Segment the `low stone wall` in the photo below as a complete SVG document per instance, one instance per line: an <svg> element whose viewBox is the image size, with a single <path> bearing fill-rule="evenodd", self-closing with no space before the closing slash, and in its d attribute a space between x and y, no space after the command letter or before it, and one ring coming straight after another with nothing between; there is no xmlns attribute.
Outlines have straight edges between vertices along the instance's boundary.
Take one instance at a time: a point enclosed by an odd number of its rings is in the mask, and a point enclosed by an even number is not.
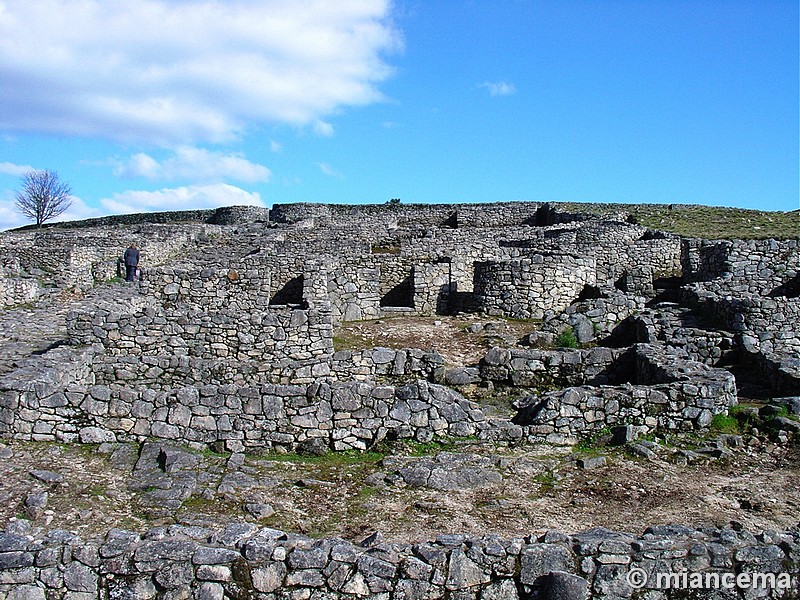
<svg viewBox="0 0 800 600"><path fill-rule="evenodd" d="M723 288L728 284L723 280L686 285L682 290L682 300L737 334L741 342L739 346L747 360L755 364L764 375L766 380L775 392L787 395L800 394L800 361L796 358L800 349L800 298L774 298L744 294L740 296L724 295Z"/></svg>
<svg viewBox="0 0 800 600"><path fill-rule="evenodd" d="M266 309L269 304L271 279L270 271L250 269L237 269L232 266L228 268L174 268L162 267L148 271L147 277L141 284L140 291L142 295L151 296L160 304L170 303L174 305L180 303L196 306L210 312L225 309L247 312Z"/></svg>
<svg viewBox="0 0 800 600"><path fill-rule="evenodd" d="M15 277L9 277L0 272L0 307L6 307L21 304L35 300L39 296L40 287L39 283L36 279Z"/></svg>
<svg viewBox="0 0 800 600"><path fill-rule="evenodd" d="M270 220L279 223L295 223L312 217L322 222L347 220L379 222L394 221L397 226L450 227L469 226L498 227L525 223L536 224L536 214L541 204L529 202L501 202L488 204L380 204L346 205L305 203L289 204L275 204L270 211Z"/></svg>
<svg viewBox="0 0 800 600"><path fill-rule="evenodd" d="M629 295L614 288L604 287L596 290L598 297L575 302L561 312L548 311L538 331L529 338L531 344L554 344L559 334L571 329L580 345L604 339L613 333L627 319L645 308L646 298L641 295ZM652 289L652 275L646 279Z"/></svg>
<svg viewBox="0 0 800 600"><path fill-rule="evenodd" d="M365 383L315 383L308 386L267 384L259 386L207 385L158 391L147 388L93 384L90 349L73 352L71 348L59 348L50 352L40 361L31 361L30 372L22 369L0 378L0 436L38 441L93 442L154 438L183 441L203 445L219 443L232 451L280 446L292 448L311 439L319 439L331 450L364 449L388 436L429 441L435 437L473 436L493 427L476 404L466 400L451 389L421 381L399 387L370 385Z"/></svg>
<svg viewBox="0 0 800 600"><path fill-rule="evenodd" d="M418 349L407 349L397 350L381 347L377 347L358 351L345 350L334 353L330 363L331 377L344 381L350 380L373 381L377 378L406 379L423 379L439 382L444 381L445 369L444 360L437 352L425 351Z"/></svg>
<svg viewBox="0 0 800 600"><path fill-rule="evenodd" d="M600 385L624 380L633 367L632 361L623 361L624 350L598 347L593 349L570 350L529 350L493 348L482 358L480 365L480 375L482 379L497 384L545 390L582 385Z"/></svg>
<svg viewBox="0 0 800 600"><path fill-rule="evenodd" d="M692 529L681 525L654 526L639 536L599 528L572 535L549 531L541 535L507 539L492 535L475 538L454 534L440 536L433 541L408 544L368 541L358 544L338 538L317 540L239 521L219 530L176 525L151 530L143 535L115 528L103 538L84 540L69 531L52 530L32 536L22 526L17 533L0 533L0 595L6 600L125 598L190 598L209 600L258 597L265 600L370 598L374 600L418 600L424 598L447 598L463 600L575 600L644 597L660 600L683 598L689 589L730 598L780 598L797 590L800 567L800 531L752 533L732 527ZM766 574L753 584L753 574Z"/></svg>
<svg viewBox="0 0 800 600"><path fill-rule="evenodd" d="M580 386L526 397L515 402L519 412L512 421L523 426L527 441L563 444L572 444L595 433L620 425L638 425L654 431L701 431L707 429L715 414L726 413L737 401L735 380L732 374L700 363L678 359L654 346L640 344L635 347L635 369L633 382L619 386Z"/></svg>
<svg viewBox="0 0 800 600"><path fill-rule="evenodd" d="M795 396L800 395L800 359L797 350L790 350L784 345L778 347L783 351L777 352L770 336L761 336L763 340L748 334L741 335L740 353L743 360L756 366L757 370L763 375L763 380L773 391L776 395Z"/></svg>
<svg viewBox="0 0 800 600"><path fill-rule="evenodd" d="M13 255L24 273L38 276L61 287L75 285L90 287L97 281L104 281L120 275L120 260L129 243L134 242L139 245L141 252L141 267L146 271L174 257L187 252L197 237L220 229L216 226L187 223L182 225L145 225L135 228L123 229L112 227L82 231L77 228L65 228L6 232L2 233L3 246L0 255Z"/></svg>
<svg viewBox="0 0 800 600"><path fill-rule="evenodd" d="M73 311L68 315L67 330L72 343L100 346L104 353L123 356L146 356L183 355L207 359L231 357L245 360L256 360L268 362L322 360L333 354L331 318L329 314L319 311L274 307L251 314L237 309L222 309L211 313L198 308L166 309L152 306L138 312L121 314L111 310Z"/></svg>
<svg viewBox="0 0 800 600"><path fill-rule="evenodd" d="M185 211L169 211L127 214L108 216L82 220L44 224L42 228L46 230L55 229L75 229L105 227L116 227L134 225L158 224L193 223L205 223L225 225L245 224L255 222L269 222L268 208L242 205L240 206L227 206L214 209L189 210ZM15 232L27 232L39 229L35 224L14 229Z"/></svg>

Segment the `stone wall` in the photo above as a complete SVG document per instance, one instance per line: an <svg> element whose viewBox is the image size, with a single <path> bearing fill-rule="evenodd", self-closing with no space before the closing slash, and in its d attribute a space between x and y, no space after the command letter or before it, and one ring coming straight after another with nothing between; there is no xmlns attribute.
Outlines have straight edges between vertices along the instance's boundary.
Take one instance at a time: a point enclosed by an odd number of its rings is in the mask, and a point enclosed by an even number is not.
<svg viewBox="0 0 800 600"><path fill-rule="evenodd" d="M683 301L693 306L735 333L739 341L737 345L748 363L755 365L775 392L788 395L800 394L800 361L796 358L800 349L800 298L773 298L744 293L734 297L724 291L731 283L728 278L719 278L709 282L703 282L685 286L682 291Z"/></svg>
<svg viewBox="0 0 800 600"><path fill-rule="evenodd" d="M593 349L570 350L532 350L493 348L482 358L480 365L480 375L482 380L501 385L510 385L541 390L546 390L584 385L597 385L613 383L627 379L633 367L630 360L625 361L625 350L598 347Z"/></svg>
<svg viewBox="0 0 800 600"><path fill-rule="evenodd" d="M519 412L513 421L524 428L525 437L532 442L570 444L617 425L632 425L643 426L652 431L701 431L707 429L715 414L725 413L738 402L734 376L724 370L711 368L704 364L678 359L655 346L641 344L634 347L635 368L631 382L620 386L590 386L570 387L562 390L531 395L516 402Z"/></svg>
<svg viewBox="0 0 800 600"><path fill-rule="evenodd" d="M162 371L150 375L164 387L151 386L146 372L141 379L122 374L127 362L115 364L112 384L103 383L103 368L93 364L95 358L89 349L58 348L29 361L29 366L0 378L0 434L18 439L89 442L157 438L205 444L221 443L233 451L282 445L290 448L311 438L321 438L332 449L364 449L387 436L410 437L424 442L439 436L467 436L506 441L519 438L505 419L487 419L479 407L448 388L422 381L396 386L349 382L319 382L308 385L257 385L211 384L166 388L170 376ZM714 413L725 412L737 399L732 375L695 362L673 361L652 346L641 345L636 348L633 383L620 386L587 386L522 398L515 424L525 426L529 441L569 443L615 424L640 424L654 429L691 430L707 428ZM353 371L409 377L418 373L456 384L479 383L482 377L506 377L520 385L562 384L567 380L611 381L627 365L625 355L606 349L572 352L532 352L526 356L489 352L480 373L448 372L436 355L376 348L369 354L342 353L332 361L332 371L350 375ZM152 369L167 371L156 364L141 361ZM328 373L310 373L312 381ZM503 369L513 364L519 373Z"/></svg>
<svg viewBox="0 0 800 600"><path fill-rule="evenodd" d="M800 248L797 240L725 241L688 240L684 242L684 261L687 278L695 282L682 287L681 301L694 307L723 327L737 334L740 350L745 361L756 366L776 393L793 395L800 393L800 360L795 358L800 350L800 279Z"/></svg>
<svg viewBox="0 0 800 600"><path fill-rule="evenodd" d="M429 441L437 437L471 436L494 427L478 407L448 388L420 381L397 387L354 382L334 383L315 383L306 386L265 384L260 386L222 385L189 386L164 390L117 384L107 385L93 383L90 351L85 349L74 353L68 348L59 348L46 354L47 368L40 363L0 378L0 435L24 440L73 442L140 441L150 438L181 441L203 445L220 443L233 452L281 446L292 449L309 439L320 438L330 450L365 449L387 437Z"/></svg>
<svg viewBox="0 0 800 600"><path fill-rule="evenodd" d="M621 343L663 344L677 356L713 366L731 360L740 347L740 342L736 334L725 329L711 327L707 324L700 322L697 316L692 309L670 304L662 304L652 308L646 308L628 319L625 324L626 334Z"/></svg>
<svg viewBox="0 0 800 600"><path fill-rule="evenodd" d="M22 272L41 277L61 287L72 285L91 287L97 281L107 280L120 275L119 262L127 246L133 241L139 245L141 253L141 266L146 271L155 266L190 252L196 238L218 230L216 226L187 223L181 226L151 224L129 229L108 228L85 231L75 228L7 232L3 234L4 247L0 256L15 256Z"/></svg>
<svg viewBox="0 0 800 600"><path fill-rule="evenodd" d="M173 224L177 223L188 224L205 223L223 225L231 225L258 222L268 222L268 210L263 207L243 206L228 206L212 209L139 213L108 216L82 220L52 223L46 223L40 228L34 225L17 228L14 232L29 232L41 229L47 230L56 229L77 229L111 227L116 228L134 225L165 224Z"/></svg>
<svg viewBox="0 0 800 600"><path fill-rule="evenodd" d="M324 362L333 354L331 319L328 314L319 311L275 307L250 314L239 310L221 309L212 313L197 308L168 309L157 307L149 307L139 312L122 314L104 309L87 312L74 311L68 316L67 329L73 343L98 346L104 354L125 357L189 356L202 359L233 358L242 361L260 361L272 366L285 366L291 363Z"/></svg>
<svg viewBox="0 0 800 600"><path fill-rule="evenodd" d="M548 600L645 597L660 600L684 597L690 585L679 578L691 576L694 590L727 598L780 598L797 590L800 555L800 531L751 533L738 527L692 529L681 525L651 526L640 536L598 528L571 535L550 531L537 535L509 539L489 534L477 539L455 534L441 535L436 540L411 544L369 541L359 544L337 538L317 540L239 521L220 529L176 525L153 529L143 535L115 528L102 538L84 540L67 531L54 530L33 534L12 522L9 533L0 533L0 595L7 600L118 598L152 599L161 597L212 600L259 597L265 600L370 598L374 600L418 600L424 598L447 598L465 600ZM756 573L773 574L756 590L749 575ZM735 586L739 573L750 582L737 593ZM724 581L734 582L733 589L724 590ZM641 573L641 587L631 586Z"/></svg>
<svg viewBox="0 0 800 600"><path fill-rule="evenodd" d="M266 270L228 268L224 269L211 267L207 268L188 267L184 268L161 267L150 271L140 287L140 293L145 296L152 296L158 304L185 304L211 311L226 309L250 312L257 310L265 310L269 305L271 285L271 272Z"/></svg>
<svg viewBox="0 0 800 600"><path fill-rule="evenodd" d="M800 250L797 240L761 240L711 241L705 240L685 240L683 251L684 270L689 281L708 281L720 278L720 284L726 283L727 292L768 295L788 281L796 277L800 271Z"/></svg>
<svg viewBox="0 0 800 600"><path fill-rule="evenodd" d="M327 277L327 298L330 304L332 320L335 325L348 321L353 321L373 319L380 317L380 273L377 268L350 263L338 264L334 270L328 268Z"/></svg>
<svg viewBox="0 0 800 600"><path fill-rule="evenodd" d="M530 258L499 262L484 262L475 264L475 296L478 308L489 315L503 315L515 318L542 318L547 310L562 310L578 298L585 285L596 285L595 259L589 257L567 254L536 254Z"/></svg>
<svg viewBox="0 0 800 600"><path fill-rule="evenodd" d="M445 377L444 359L438 353L419 349L405 349L397 350L381 347L377 347L358 351L344 350L334 353L330 365L330 376L341 381L355 380L360 381L372 381L384 379L399 380L412 378L443 382Z"/></svg>
<svg viewBox="0 0 800 600"><path fill-rule="evenodd" d="M277 223L292 223L301 221L311 217L322 223L332 220L347 220L356 222L360 220L374 220L391 221L401 228L416 225L426 227L497 227L527 223L535 224L537 210L541 205L537 203L523 202L502 202L489 204L374 204L352 205L314 204L275 204L270 212L270 219Z"/></svg>
<svg viewBox="0 0 800 600"><path fill-rule="evenodd" d="M31 277L20 277L18 273L0 266L0 308L21 304L35 300L39 296L40 288L39 281Z"/></svg>

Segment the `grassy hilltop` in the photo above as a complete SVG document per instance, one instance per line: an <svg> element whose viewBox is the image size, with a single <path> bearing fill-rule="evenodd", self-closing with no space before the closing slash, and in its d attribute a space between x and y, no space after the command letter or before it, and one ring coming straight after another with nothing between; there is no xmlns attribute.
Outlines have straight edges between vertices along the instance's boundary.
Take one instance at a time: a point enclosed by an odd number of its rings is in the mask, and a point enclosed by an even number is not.
<svg viewBox="0 0 800 600"><path fill-rule="evenodd" d="M773 212L745 209L679 204L668 205L662 204L604 204L558 203L558 206L571 211L601 214L624 211L632 215L638 223L649 228L672 232L689 237L712 239L783 239L800 238L800 210L789 212Z"/></svg>

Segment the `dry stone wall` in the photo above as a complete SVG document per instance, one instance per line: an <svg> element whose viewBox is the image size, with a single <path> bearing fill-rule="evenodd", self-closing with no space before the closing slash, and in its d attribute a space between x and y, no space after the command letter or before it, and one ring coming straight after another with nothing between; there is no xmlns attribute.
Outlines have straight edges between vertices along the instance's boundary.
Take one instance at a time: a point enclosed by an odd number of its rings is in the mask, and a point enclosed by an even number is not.
<svg viewBox="0 0 800 600"><path fill-rule="evenodd" d="M3 267L0 267L0 308L28 302L37 298L40 291L40 285L38 280L30 277L20 277L18 270L14 270Z"/></svg>
<svg viewBox="0 0 800 600"><path fill-rule="evenodd" d="M442 535L432 541L409 544L388 543L370 538L359 544L339 539L317 540L240 521L221 529L175 525L152 529L143 535L115 528L103 538L85 540L68 531L52 530L33 536L26 530L0 533L0 592L6 600L117 598L152 599L156 597L210 599L257 597L265 600L370 598L374 600L418 600L424 598L447 598L465 600L518 600L535 597L544 600L644 597L663 600L684 597L689 585L680 586L683 577L710 584L693 586L707 592L724 589L718 597L779 598L796 591L800 572L800 532L794 530L751 533L740 528L653 526L640 536L598 528L571 535L550 531L538 536L519 537ZM755 573L765 574L755 585L742 586L740 596L734 582ZM723 589L725 581L735 585Z"/></svg>
<svg viewBox="0 0 800 600"><path fill-rule="evenodd" d="M475 268L475 295L478 308L489 315L506 315L515 318L542 318L547 310L562 310L578 297L585 285L596 285L595 259L583 256L562 254L537 254L530 258L510 261L476 263Z"/></svg>
<svg viewBox="0 0 800 600"><path fill-rule="evenodd" d="M97 345L106 354L122 356L188 356L202 359L233 358L240 360L265 362L274 366L286 366L290 363L323 362L333 354L331 316L319 311L282 308L274 308L249 315L237 310L221 310L209 313L201 309L184 309L180 310L149 307L138 313L121 314L109 311L70 314L68 329L71 339L78 344Z"/></svg>
<svg viewBox="0 0 800 600"><path fill-rule="evenodd" d="M642 426L651 431L701 431L707 429L715 414L725 414L737 401L735 379L727 371L711 368L704 364L677 359L650 345L636 345L635 350L635 365L634 378L631 383L614 386L582 386L528 396L516 402L519 411L513 422L523 426L526 438L532 442L565 443L569 444L615 426L624 425Z"/></svg>
<svg viewBox="0 0 800 600"><path fill-rule="evenodd" d="M625 356L626 350L598 347L598 348L575 350L532 350L493 348L482 358L480 365L480 375L483 380L499 385L513 386L545 390L584 385L601 385L629 379L634 364Z"/></svg>
<svg viewBox="0 0 800 600"><path fill-rule="evenodd" d="M141 247L141 267L146 270L189 252L198 236L204 236L220 231L217 226L189 224L180 225L141 225L139 230L127 230L123 233L115 227L103 228L87 233L77 229L53 230L48 229L35 233L8 232L4 234L4 247L0 255L6 257L13 256L23 273L37 276L44 280L60 287L75 285L90 287L97 281L104 281L124 274L124 267L120 267L120 260L127 246L133 241Z"/></svg>
<svg viewBox="0 0 800 600"><path fill-rule="evenodd" d="M757 365L771 386L779 394L800 394L800 360L796 359L800 346L800 285L798 281L800 262L799 240L744 241L700 242L687 243L684 253L685 259L694 270L691 275L696 282L682 288L682 302L697 308L725 328L737 334L740 349L748 361Z"/></svg>
<svg viewBox="0 0 800 600"><path fill-rule="evenodd" d="M771 240L747 240L725 241L691 240L684 241L683 255L684 265L687 280L702 281L716 280L717 286L738 294L747 293L767 296L781 285L796 277L800 271L800 251L797 240Z"/></svg>
<svg viewBox="0 0 800 600"><path fill-rule="evenodd" d="M93 383L90 351L61 348L48 353L49 368L43 371L37 364L38 376L23 370L0 378L0 435L24 440L95 443L114 441L140 441L151 438L192 443L202 447L215 443L235 452L280 446L291 449L314 439L330 450L365 449L386 438L410 438L426 442L438 437L476 436L490 429L514 430L504 424L494 425L473 402L468 401L449 388L420 381L397 387L354 382L248 386L211 384L162 390L113 384L107 385Z"/></svg>
<svg viewBox="0 0 800 600"><path fill-rule="evenodd" d="M498 227L524 224L536 224L536 215L541 205L537 203L521 202L500 203L472 205L468 204L422 204L344 205L318 204L275 204L270 212L270 219L276 223L294 223L313 218L321 223L332 221L349 221L356 222L366 220L390 221L401 227L415 226L432 227Z"/></svg>

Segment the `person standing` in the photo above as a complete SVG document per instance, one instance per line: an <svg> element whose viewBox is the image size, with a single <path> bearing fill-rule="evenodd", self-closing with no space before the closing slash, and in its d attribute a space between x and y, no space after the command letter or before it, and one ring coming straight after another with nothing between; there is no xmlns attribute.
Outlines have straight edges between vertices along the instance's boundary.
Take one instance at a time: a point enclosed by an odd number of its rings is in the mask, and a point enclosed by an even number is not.
<svg viewBox="0 0 800 600"><path fill-rule="evenodd" d="M132 243L126 250L124 254L124 261L126 269L126 281L131 282L135 280L136 273L140 257L140 252L135 243Z"/></svg>

